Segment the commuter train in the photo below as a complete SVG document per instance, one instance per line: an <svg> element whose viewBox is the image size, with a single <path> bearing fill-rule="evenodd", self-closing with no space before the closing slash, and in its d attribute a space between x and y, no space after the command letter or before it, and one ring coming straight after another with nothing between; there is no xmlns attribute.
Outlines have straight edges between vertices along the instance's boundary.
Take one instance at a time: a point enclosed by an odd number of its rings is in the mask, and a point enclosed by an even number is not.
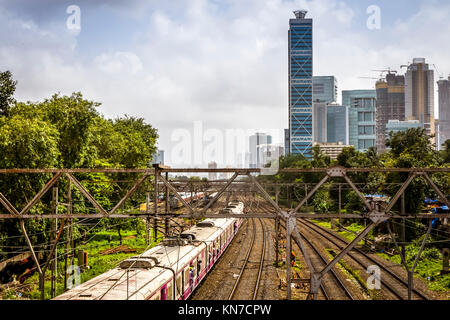
<svg viewBox="0 0 450 320"><path fill-rule="evenodd" d="M179 192L180 196L188 203L192 203L203 199L205 193L201 192L197 192L193 193L189 192ZM169 197L169 205L171 209L176 209L181 208L183 204L179 198L172 194ZM160 196L158 199L158 207L163 207L164 205L163 201L165 200L165 196ZM145 212L147 207L147 203L141 203L140 206L140 210L141 212ZM151 209L153 205L153 201L152 200L150 203L149 201L149 206Z"/></svg>
<svg viewBox="0 0 450 320"><path fill-rule="evenodd" d="M235 236L242 223L243 218L220 218L220 212L218 218L206 219L198 223L190 229L183 232L176 238L166 238L163 242L140 255L124 260L116 267L56 297L55 300L182 300L188 298L213 267ZM243 214L244 206L242 202L234 200L228 203L227 211L237 214Z"/></svg>

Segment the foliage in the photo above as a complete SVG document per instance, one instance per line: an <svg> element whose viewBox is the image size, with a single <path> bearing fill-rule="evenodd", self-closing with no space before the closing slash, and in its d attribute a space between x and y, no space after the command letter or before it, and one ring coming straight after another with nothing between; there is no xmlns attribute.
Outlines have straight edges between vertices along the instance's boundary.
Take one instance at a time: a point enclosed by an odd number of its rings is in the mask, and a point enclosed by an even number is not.
<svg viewBox="0 0 450 320"><path fill-rule="evenodd" d="M0 116L9 116L9 112L11 105L13 105L15 101L13 97L16 88L17 82L13 80L12 75L10 71L6 71L4 72L0 72Z"/></svg>

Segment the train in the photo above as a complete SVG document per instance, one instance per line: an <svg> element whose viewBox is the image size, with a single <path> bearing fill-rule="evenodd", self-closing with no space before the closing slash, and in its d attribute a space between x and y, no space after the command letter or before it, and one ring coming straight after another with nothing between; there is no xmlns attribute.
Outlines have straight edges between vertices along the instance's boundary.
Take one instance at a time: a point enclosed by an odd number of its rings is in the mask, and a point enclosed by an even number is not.
<svg viewBox="0 0 450 320"><path fill-rule="evenodd" d="M195 193L187 192L179 192L180 196L188 203L191 203L199 201L204 199L204 193L202 192L193 192ZM170 194L169 197L169 205L171 209L176 209L181 208L183 204L182 203L180 199L172 194ZM162 207L165 205L163 201L165 200L165 196L159 196L157 202L158 200L158 207ZM145 212L147 207L147 203L141 203L139 207L140 212ZM153 201L152 200L150 203L149 201L149 206L151 209L153 205Z"/></svg>
<svg viewBox="0 0 450 320"><path fill-rule="evenodd" d="M220 218L220 212L217 218L208 218L198 223L175 238L166 238L158 245L141 254L122 261L116 268L112 269L77 286L54 298L54 300L184 300L190 297L194 291L214 266L220 257L232 241L243 222L244 218ZM235 214L244 214L244 203L234 200L229 202L225 209Z"/></svg>

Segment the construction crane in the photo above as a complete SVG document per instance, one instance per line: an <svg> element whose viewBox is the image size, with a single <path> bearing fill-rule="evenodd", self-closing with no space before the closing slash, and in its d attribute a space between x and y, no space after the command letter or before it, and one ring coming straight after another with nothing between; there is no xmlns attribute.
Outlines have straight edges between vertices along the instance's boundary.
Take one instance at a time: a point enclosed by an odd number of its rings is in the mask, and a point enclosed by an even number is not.
<svg viewBox="0 0 450 320"><path fill-rule="evenodd" d="M381 72L381 75L383 75L383 73L388 72L386 73L390 74L392 73L397 74L397 71L395 70L391 70L391 69L389 66L387 69L381 70L370 70L373 71Z"/></svg>

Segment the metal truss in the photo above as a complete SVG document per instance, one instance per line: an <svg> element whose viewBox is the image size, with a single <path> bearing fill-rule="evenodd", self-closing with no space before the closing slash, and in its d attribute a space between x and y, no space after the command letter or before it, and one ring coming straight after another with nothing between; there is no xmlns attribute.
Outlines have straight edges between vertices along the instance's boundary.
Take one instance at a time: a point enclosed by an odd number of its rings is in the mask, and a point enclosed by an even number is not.
<svg viewBox="0 0 450 320"><path fill-rule="evenodd" d="M223 217L256 218L254 217L275 219L277 223L283 219L286 223L287 252L291 251L291 239L295 239L300 247L310 272L310 286L309 299L316 299L323 277L376 226L398 218L424 219L449 218L450 214L399 214L391 211L393 207L414 179L422 177L444 203L450 207L450 202L446 195L433 181L429 175L436 173L450 173L450 168L347 168L336 166L328 168L291 169L280 169L278 173L316 173L324 176L318 183L308 185L312 188L308 190L307 184L287 183L263 183L254 175L260 173L260 169L234 168L212 169L188 168L171 168L154 164L154 168L144 169L0 169L0 174L53 174L49 181L31 199L20 211L1 192L4 186L0 186L0 207L4 207L9 213L0 213L0 219L19 219L20 226L40 276L40 284L43 288L44 274L49 262L41 269L24 224L24 219L63 219L60 229L55 235L49 259L54 251L60 238L65 219L84 218L132 218L153 219L156 229L156 219L183 218L197 219ZM366 219L370 221L363 231L320 271L315 272L296 223L298 218L330 219L336 218ZM337 213L315 214L299 211L318 190L333 179L339 179L338 186L340 191L343 184L348 185L358 196L366 207L366 212L358 214L345 214ZM73 174L92 172L111 173L141 173L141 177L135 181L111 210L106 210L99 203ZM401 183L398 190L385 208L379 208L368 201L362 193L359 184L354 183L348 173L379 172L386 173L397 172L408 173L407 179ZM67 203L67 213L58 213L57 206L53 213L45 214L32 213L32 209L42 198L64 176L68 182L68 201L72 200L71 193L73 188L79 191L81 195L90 202L98 213L73 213L72 203ZM158 203L158 194L165 193L167 199L170 193L179 199L183 206L182 210L172 211L166 202L164 213L155 204L151 211L149 194L147 197L147 206L145 212L129 213L122 209L125 203L143 184L147 180L151 180L154 204ZM226 194L228 199L233 193L245 201L244 196L259 197L268 204L272 211L256 209L243 215L224 213L217 214L219 210L218 201ZM305 187L305 195L294 209L283 210L278 203L280 188L284 186L297 186ZM218 172L233 173L229 179L214 181L173 181L168 178L169 173L207 173ZM203 206L185 201L179 191L192 191L200 186L206 191L218 193ZM412 269L409 269L402 254L402 262L408 272L410 279L409 297L411 297L412 275L431 229L429 228ZM287 282L287 298L291 299L291 271L290 254L286 254ZM389 231L398 250L398 245L388 224ZM271 190L276 200L270 195Z"/></svg>

